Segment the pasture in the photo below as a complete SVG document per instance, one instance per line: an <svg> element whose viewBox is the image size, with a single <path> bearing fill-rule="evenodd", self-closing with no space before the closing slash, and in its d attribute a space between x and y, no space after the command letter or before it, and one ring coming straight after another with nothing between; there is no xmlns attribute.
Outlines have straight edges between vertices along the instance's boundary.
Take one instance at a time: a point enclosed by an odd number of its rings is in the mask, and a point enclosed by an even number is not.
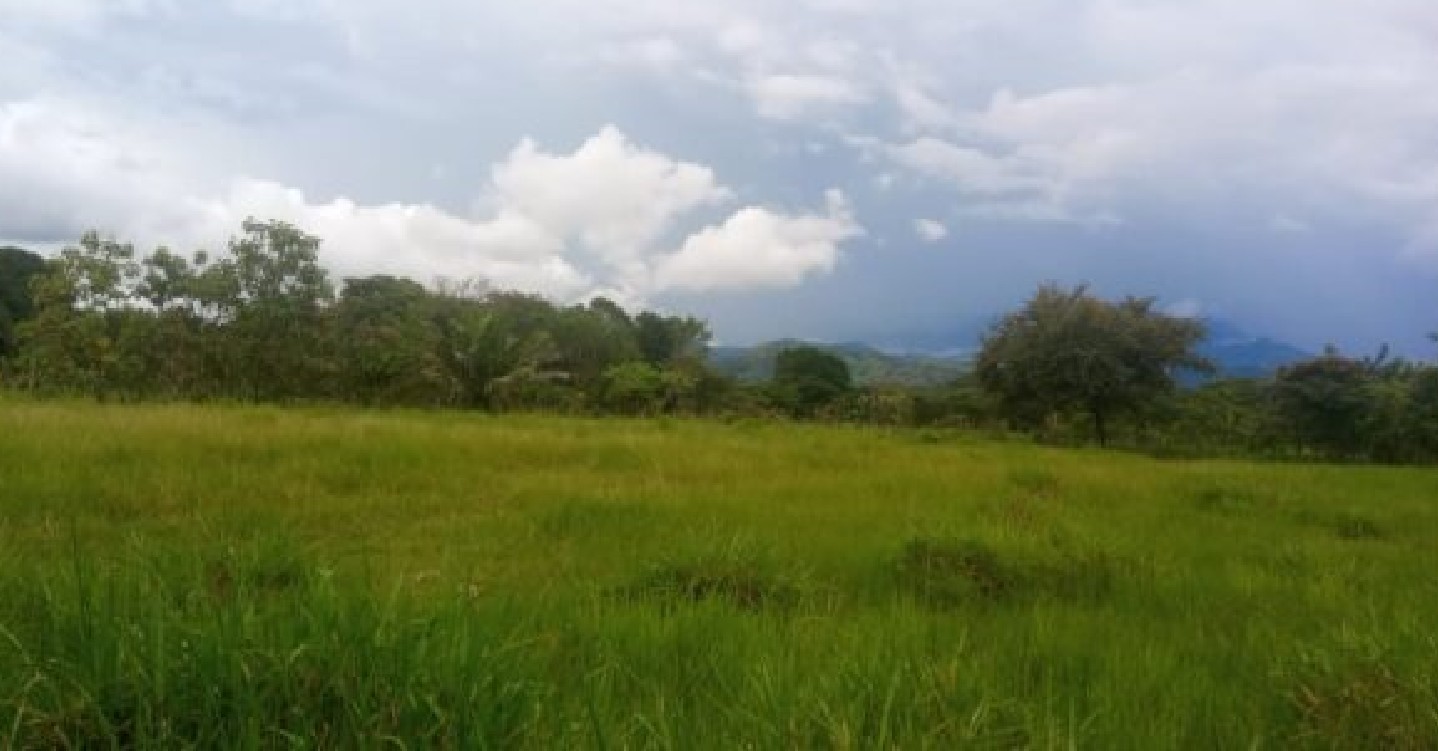
<svg viewBox="0 0 1438 751"><path fill-rule="evenodd" d="M438 412L190 406L125 406L0 400L0 748L352 747L449 748L1435 748L1438 738L1438 473L1431 469L1169 461L1111 452L1054 449L975 434L740 421L580 419Z"/></svg>

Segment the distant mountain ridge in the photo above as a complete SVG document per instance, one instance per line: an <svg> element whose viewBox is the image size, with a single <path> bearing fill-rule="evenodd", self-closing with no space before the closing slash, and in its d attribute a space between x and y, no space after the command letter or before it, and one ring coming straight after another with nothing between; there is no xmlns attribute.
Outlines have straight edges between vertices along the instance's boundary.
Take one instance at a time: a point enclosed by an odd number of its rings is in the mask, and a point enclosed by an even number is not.
<svg viewBox="0 0 1438 751"><path fill-rule="evenodd" d="M815 346L834 353L846 361L858 384L890 383L918 387L938 385L954 380L970 370L980 345L977 334L928 334L900 338L883 347L861 342L829 343L784 339L751 346L722 346L711 349L710 361L719 371L743 381L758 382L772 377L775 357L784 349L802 345ZM1235 324L1221 319L1208 320L1209 337L1196 349L1215 364L1218 370L1216 377L1253 378L1269 376L1283 366L1311 357L1311 353L1290 344L1268 337L1251 335ZM1190 385L1206 380L1200 376L1182 379Z"/></svg>
<svg viewBox="0 0 1438 751"><path fill-rule="evenodd" d="M884 351L868 344L853 342L836 344L785 339L747 347L713 347L710 353L710 362L719 371L742 381L755 382L765 381L772 377L775 359L781 351L798 346L813 346L833 353L845 361L858 384L869 385L885 383L917 387L940 385L958 378L970 369L971 361L968 357L922 354L898 354Z"/></svg>

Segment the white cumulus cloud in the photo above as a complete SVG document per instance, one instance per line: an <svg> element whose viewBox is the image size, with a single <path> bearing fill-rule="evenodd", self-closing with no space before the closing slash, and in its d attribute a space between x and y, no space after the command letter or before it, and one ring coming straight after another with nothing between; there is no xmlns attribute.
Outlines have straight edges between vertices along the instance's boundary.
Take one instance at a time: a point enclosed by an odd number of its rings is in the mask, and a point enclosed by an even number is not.
<svg viewBox="0 0 1438 751"><path fill-rule="evenodd" d="M818 112L827 112L838 108L863 102L866 96L850 81L832 76L808 74L771 74L755 76L748 81L747 87L759 114L764 117L776 120L797 120Z"/></svg>
<svg viewBox="0 0 1438 751"><path fill-rule="evenodd" d="M245 176L212 180L186 170L160 139L135 126L59 102L35 100L0 105L0 220L0 238L43 243L74 238L91 228L145 245L165 244L181 249L219 246L249 217L287 221L322 238L322 260L339 275L398 274L429 282L439 277L482 280L496 287L536 292L569 301L601 292L636 304L665 289L730 289L793 285L810 274L832 268L838 244L858 233L845 201L834 193L824 215L782 214L756 205L742 208L721 225L697 231L673 254L666 244L695 230L694 212L734 200L709 167L638 146L616 128L608 125L569 153L552 153L526 138L492 169L473 213L463 214L425 203L362 204L344 196L320 199L278 181Z"/></svg>
<svg viewBox="0 0 1438 751"><path fill-rule="evenodd" d="M742 208L721 225L709 227L691 236L676 253L660 260L657 268L656 283L657 288L703 291L714 290L797 286L812 274L831 271L835 266L841 244L861 234L862 230L853 218L846 199L838 190L826 193L827 210L825 214L786 214L755 206Z"/></svg>
<svg viewBox="0 0 1438 751"><path fill-rule="evenodd" d="M921 240L927 243L937 243L949 237L949 230L946 225L938 221L930 219L920 219L915 221L915 233Z"/></svg>
<svg viewBox="0 0 1438 751"><path fill-rule="evenodd" d="M570 154L558 155L545 152L527 138L494 170L488 200L501 210L521 215L574 244L575 249L590 253L630 285L641 283L645 270L645 256L659 239L674 228L676 222L698 208L723 202L733 197L731 191L718 183L711 168L696 163L677 161L662 154L635 146L616 128L609 125Z"/></svg>

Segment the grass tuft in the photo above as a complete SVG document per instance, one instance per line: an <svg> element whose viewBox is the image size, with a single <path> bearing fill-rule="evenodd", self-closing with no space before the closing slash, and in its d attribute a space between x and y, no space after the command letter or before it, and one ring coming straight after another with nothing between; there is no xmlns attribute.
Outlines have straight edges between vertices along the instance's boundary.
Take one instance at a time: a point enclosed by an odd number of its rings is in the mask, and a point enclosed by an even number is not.
<svg viewBox="0 0 1438 751"><path fill-rule="evenodd" d="M1300 681L1290 698L1298 715L1299 730L1294 740L1304 747L1332 749L1386 749L1394 751L1416 751L1438 748L1438 699L1432 686L1421 686L1399 677L1391 667L1381 662L1366 661L1360 664L1316 669Z"/></svg>
<svg viewBox="0 0 1438 751"><path fill-rule="evenodd" d="M777 564L742 543L734 542L710 553L694 557L681 557L652 566L631 584L618 590L624 599L654 602L666 611L707 602L718 602L744 612L783 611L791 609L800 601L801 589L795 579L777 573Z"/></svg>
<svg viewBox="0 0 1438 751"><path fill-rule="evenodd" d="M1066 554L1043 558L1001 554L986 544L972 540L913 539L906 544L895 568L899 586L925 605L942 609L972 602L1004 603L1046 598L1072 602L1101 600L1112 591L1116 578L1114 562L1107 556L1095 554Z"/></svg>
<svg viewBox="0 0 1438 751"><path fill-rule="evenodd" d="M1298 514L1299 521L1303 524L1325 530L1340 539L1351 541L1380 541L1389 539L1390 534L1383 526L1370 517L1349 511L1339 510L1324 512L1306 510Z"/></svg>

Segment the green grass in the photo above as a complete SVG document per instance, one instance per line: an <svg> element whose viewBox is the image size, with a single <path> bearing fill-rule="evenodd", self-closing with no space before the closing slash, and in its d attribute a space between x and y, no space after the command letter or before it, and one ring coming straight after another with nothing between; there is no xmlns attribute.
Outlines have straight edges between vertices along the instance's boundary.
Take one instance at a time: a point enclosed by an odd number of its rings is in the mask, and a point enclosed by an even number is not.
<svg viewBox="0 0 1438 751"><path fill-rule="evenodd" d="M1057 450L948 434L742 422L596 420L308 409L99 406L0 400L0 748L352 747L453 748L1438 748L1438 474L1434 470L1166 461L1095 451Z"/></svg>

